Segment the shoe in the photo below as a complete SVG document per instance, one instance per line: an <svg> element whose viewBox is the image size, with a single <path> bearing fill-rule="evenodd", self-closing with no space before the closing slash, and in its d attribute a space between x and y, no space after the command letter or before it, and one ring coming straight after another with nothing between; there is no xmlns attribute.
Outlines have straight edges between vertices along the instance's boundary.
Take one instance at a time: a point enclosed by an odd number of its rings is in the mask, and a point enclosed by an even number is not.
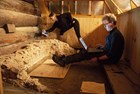
<svg viewBox="0 0 140 94"><path fill-rule="evenodd" d="M53 60L53 61L62 67L65 67L65 62L61 59L63 58L55 55L54 54L52 58Z"/></svg>

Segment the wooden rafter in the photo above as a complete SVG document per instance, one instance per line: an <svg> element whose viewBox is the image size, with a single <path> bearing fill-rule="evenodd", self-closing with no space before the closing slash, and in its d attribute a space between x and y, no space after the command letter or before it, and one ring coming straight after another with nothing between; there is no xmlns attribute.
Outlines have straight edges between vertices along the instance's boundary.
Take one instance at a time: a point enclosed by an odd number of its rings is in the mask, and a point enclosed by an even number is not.
<svg viewBox="0 0 140 94"><path fill-rule="evenodd" d="M106 0L104 0L104 2L110 11L112 14L113 12Z"/></svg>
<svg viewBox="0 0 140 94"><path fill-rule="evenodd" d="M132 0L129 1L131 2L137 7L138 7L136 3Z"/></svg>
<svg viewBox="0 0 140 94"><path fill-rule="evenodd" d="M124 13L123 12L116 3L112 0L110 0L120 12L120 13Z"/></svg>

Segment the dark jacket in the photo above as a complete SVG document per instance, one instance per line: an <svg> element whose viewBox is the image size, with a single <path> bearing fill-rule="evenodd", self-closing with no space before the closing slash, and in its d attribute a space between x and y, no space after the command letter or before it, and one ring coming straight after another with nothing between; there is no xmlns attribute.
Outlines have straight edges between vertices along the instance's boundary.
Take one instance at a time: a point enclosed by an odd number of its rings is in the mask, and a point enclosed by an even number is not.
<svg viewBox="0 0 140 94"><path fill-rule="evenodd" d="M63 14L59 14L61 15L57 16L58 21L55 21L55 22L51 28L45 31L49 32L52 32L55 28L59 28L60 30L60 35L64 35L62 34L73 26L73 19L70 13L65 13Z"/></svg>
<svg viewBox="0 0 140 94"><path fill-rule="evenodd" d="M117 63L120 59L123 53L124 47L124 38L120 31L116 28L118 27L116 27L111 31L110 32L106 39L106 44L104 48L105 51L107 56L109 57L110 62L115 63Z"/></svg>

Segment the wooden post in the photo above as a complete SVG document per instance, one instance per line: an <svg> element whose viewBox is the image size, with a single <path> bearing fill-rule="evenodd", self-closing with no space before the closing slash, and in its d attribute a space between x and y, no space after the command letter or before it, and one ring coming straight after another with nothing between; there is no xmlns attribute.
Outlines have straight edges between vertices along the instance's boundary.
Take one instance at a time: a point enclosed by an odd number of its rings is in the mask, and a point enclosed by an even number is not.
<svg viewBox="0 0 140 94"><path fill-rule="evenodd" d="M120 13L124 13L123 12L113 0L110 0L120 12Z"/></svg>
<svg viewBox="0 0 140 94"><path fill-rule="evenodd" d="M75 1L75 14L77 14L77 1Z"/></svg>
<svg viewBox="0 0 140 94"><path fill-rule="evenodd" d="M62 0L61 3L61 12L63 15L64 12L64 8L63 10L64 6L64 1Z"/></svg>
<svg viewBox="0 0 140 94"><path fill-rule="evenodd" d="M130 0L131 9L138 7L137 6L133 0Z"/></svg>
<svg viewBox="0 0 140 94"><path fill-rule="evenodd" d="M106 0L104 1L111 13L113 13L113 12Z"/></svg>
<svg viewBox="0 0 140 94"><path fill-rule="evenodd" d="M89 1L89 10L88 15L91 15L92 7L92 1Z"/></svg>
<svg viewBox="0 0 140 94"><path fill-rule="evenodd" d="M68 12L70 12L70 1L68 0Z"/></svg>
<svg viewBox="0 0 140 94"><path fill-rule="evenodd" d="M1 68L1 64L0 67L0 94L3 94L3 85L2 81Z"/></svg>

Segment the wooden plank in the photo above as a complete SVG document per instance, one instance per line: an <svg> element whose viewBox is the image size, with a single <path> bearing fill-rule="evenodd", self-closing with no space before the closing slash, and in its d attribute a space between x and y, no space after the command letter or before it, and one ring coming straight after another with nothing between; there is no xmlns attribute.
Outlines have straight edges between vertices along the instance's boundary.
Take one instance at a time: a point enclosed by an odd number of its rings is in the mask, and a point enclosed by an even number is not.
<svg viewBox="0 0 140 94"><path fill-rule="evenodd" d="M114 73L110 71L107 71L107 74L110 82L115 94L139 94L140 92L138 93L137 89L134 88L134 85L129 82L128 79L125 78L124 75L118 73Z"/></svg>
<svg viewBox="0 0 140 94"><path fill-rule="evenodd" d="M104 67L106 72L111 85L113 89L115 94L139 94L140 92L139 88L133 83L124 75L124 71L117 67L119 66L115 65L112 65L108 66L110 65L105 65ZM133 80L135 80L134 78Z"/></svg>
<svg viewBox="0 0 140 94"><path fill-rule="evenodd" d="M49 57L45 57L43 58L32 66L32 67L27 70L28 73L30 73L39 66L45 62L48 58Z"/></svg>
<svg viewBox="0 0 140 94"><path fill-rule="evenodd" d="M77 14L77 0L75 2L75 14Z"/></svg>
<svg viewBox="0 0 140 94"><path fill-rule="evenodd" d="M104 1L106 5L112 14L113 13L114 13L110 6L109 5L106 0Z"/></svg>
<svg viewBox="0 0 140 94"><path fill-rule="evenodd" d="M15 30L15 25L13 24L6 24L4 27L4 28L7 34L8 33L14 33L16 29Z"/></svg>
<svg viewBox="0 0 140 94"><path fill-rule="evenodd" d="M126 78L134 84L136 88L138 88L139 91L140 89L140 77L128 66L123 62L122 61L119 65L120 68L124 74Z"/></svg>
<svg viewBox="0 0 140 94"><path fill-rule="evenodd" d="M83 83L82 81L81 92L83 93L85 93L88 94L86 93L91 94L105 94L105 87L103 83L98 83L94 82L84 81Z"/></svg>
<svg viewBox="0 0 140 94"><path fill-rule="evenodd" d="M31 76L42 77L57 78L64 78L66 75L69 69L70 65L69 65L65 67L61 67L55 63L52 59L49 59L47 60L41 65L30 73L29 75Z"/></svg>
<svg viewBox="0 0 140 94"><path fill-rule="evenodd" d="M3 85L1 72L1 64L0 66L0 94L3 94Z"/></svg>
<svg viewBox="0 0 140 94"><path fill-rule="evenodd" d="M110 0L120 12L120 13L124 13L123 12L116 3L112 0Z"/></svg>
<svg viewBox="0 0 140 94"><path fill-rule="evenodd" d="M131 67L140 77L140 57L139 59L140 55L140 42L139 44L140 38L140 31L139 33L140 27L139 25L140 19L139 20L140 14L140 7L139 7L137 8L136 8L130 11L124 13L117 16L118 21L117 25L119 29L122 33L123 34L125 39L125 43L124 58L126 58L131 65Z"/></svg>

